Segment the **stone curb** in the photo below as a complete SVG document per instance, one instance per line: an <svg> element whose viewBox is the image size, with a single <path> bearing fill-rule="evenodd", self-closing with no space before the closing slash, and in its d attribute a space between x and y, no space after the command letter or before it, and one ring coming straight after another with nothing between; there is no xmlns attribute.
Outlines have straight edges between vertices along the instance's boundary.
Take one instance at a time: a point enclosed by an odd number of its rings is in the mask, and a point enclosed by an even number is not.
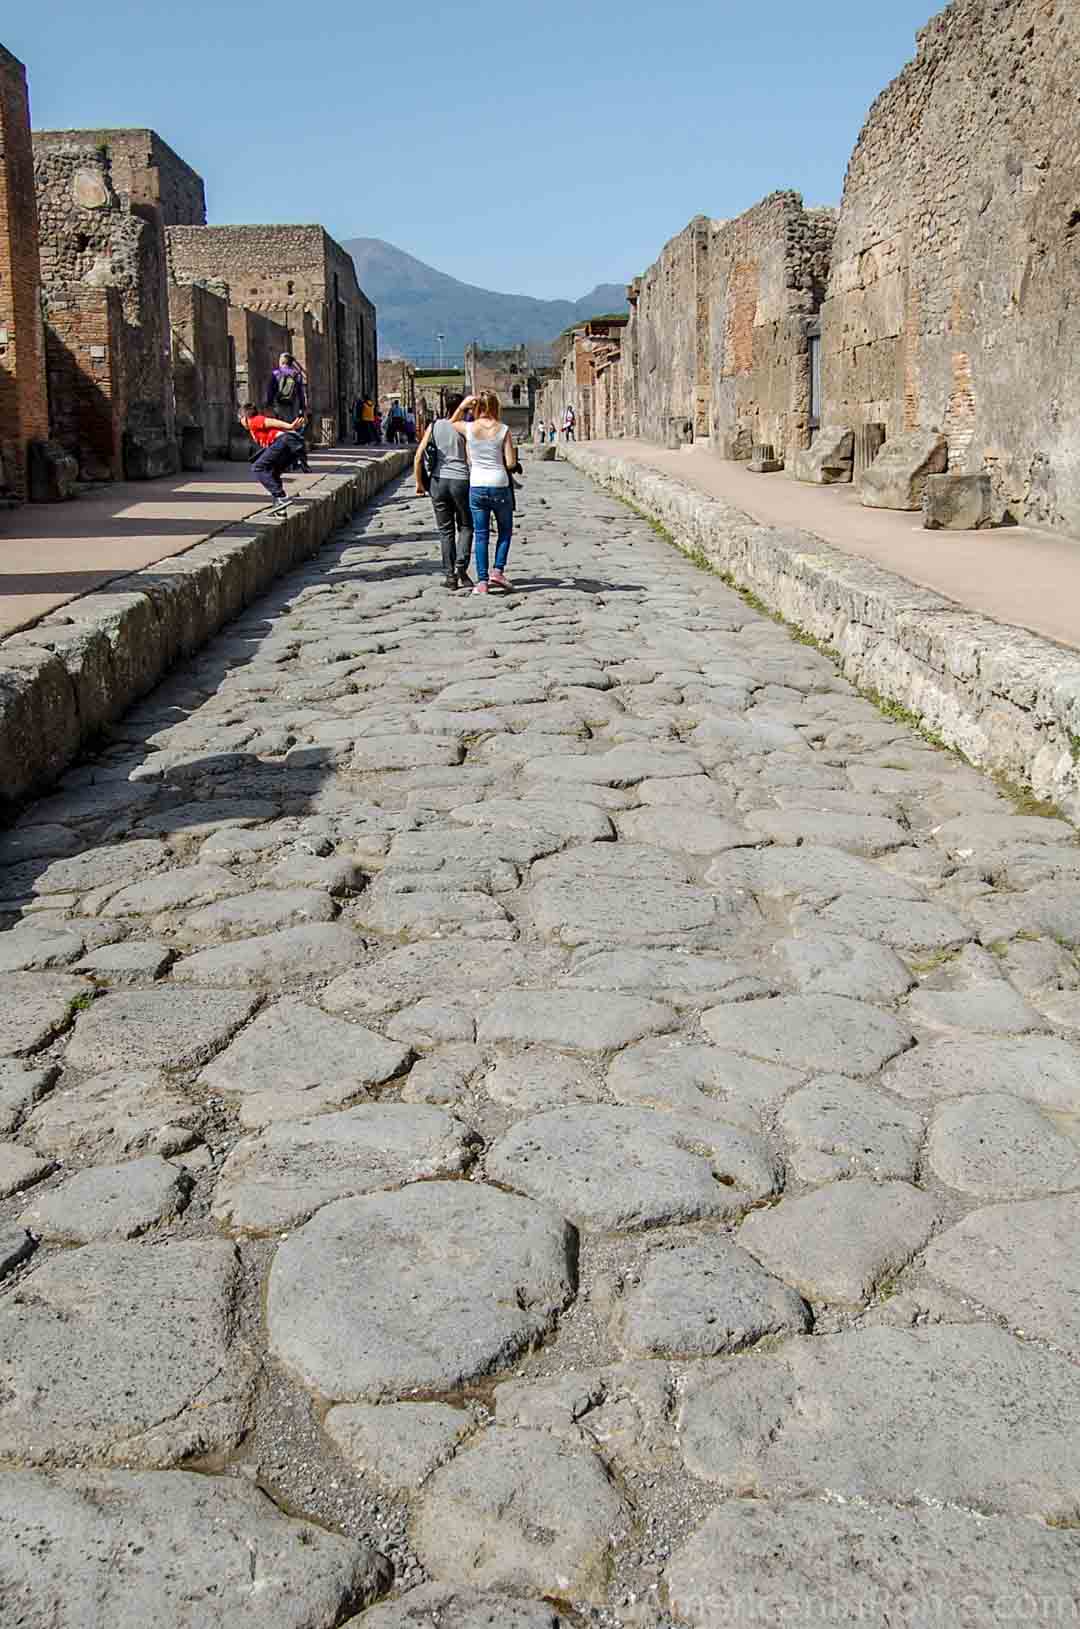
<svg viewBox="0 0 1080 1629"><path fill-rule="evenodd" d="M843 673L855 683L905 707L973 763L1031 787L1039 797L1054 800L1073 821L1080 816L1080 656L1024 630L1000 624L872 564L849 556L808 532L763 526L745 513L674 478L625 459L603 456L573 444L560 450L569 461L606 488L633 501L661 523L684 552L700 551L739 587L756 593L770 608L838 653Z"/></svg>
<svg viewBox="0 0 1080 1629"><path fill-rule="evenodd" d="M193 653L264 590L272 580L315 553L333 531L411 464L412 450L402 448L361 466L351 475L326 475L284 521L250 520L230 526L183 552L120 578L61 607L0 643L0 804L12 804L44 789L69 765L82 745L157 683L174 662Z"/></svg>

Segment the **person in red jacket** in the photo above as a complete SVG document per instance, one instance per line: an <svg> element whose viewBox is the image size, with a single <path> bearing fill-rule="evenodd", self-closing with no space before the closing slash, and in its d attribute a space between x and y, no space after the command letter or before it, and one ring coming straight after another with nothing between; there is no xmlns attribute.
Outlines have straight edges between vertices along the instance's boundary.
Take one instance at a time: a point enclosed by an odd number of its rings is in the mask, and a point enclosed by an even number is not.
<svg viewBox="0 0 1080 1629"><path fill-rule="evenodd" d="M257 411L254 403L245 403L240 415L241 421L261 450L252 463L252 472L273 499L272 516L283 517L288 513L288 502L280 475L297 461L299 450L305 445L299 431L304 421L302 415L288 423Z"/></svg>

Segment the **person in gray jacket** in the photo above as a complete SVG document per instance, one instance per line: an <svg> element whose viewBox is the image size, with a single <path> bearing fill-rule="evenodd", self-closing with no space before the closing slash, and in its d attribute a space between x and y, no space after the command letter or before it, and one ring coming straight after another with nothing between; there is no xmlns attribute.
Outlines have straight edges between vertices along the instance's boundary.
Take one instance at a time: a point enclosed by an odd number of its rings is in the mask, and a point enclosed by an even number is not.
<svg viewBox="0 0 1080 1629"><path fill-rule="evenodd" d="M470 504L469 470L464 439L448 417L440 417L429 426L419 444L414 461L414 472L417 494L422 495L425 490L422 480L422 461L429 442L435 442L435 466L429 489L436 522L440 534L445 587L449 589L472 588L468 567L473 547L473 525ZM447 404L447 414L453 413L462 401L460 396L450 398Z"/></svg>

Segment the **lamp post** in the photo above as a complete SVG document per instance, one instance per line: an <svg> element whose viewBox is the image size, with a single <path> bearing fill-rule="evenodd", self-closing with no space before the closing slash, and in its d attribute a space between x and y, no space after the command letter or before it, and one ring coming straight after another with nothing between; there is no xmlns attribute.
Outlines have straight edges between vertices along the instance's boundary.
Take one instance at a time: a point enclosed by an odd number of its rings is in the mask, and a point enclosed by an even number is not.
<svg viewBox="0 0 1080 1629"><path fill-rule="evenodd" d="M445 340L445 336L440 333L436 337L439 347L439 356L440 372L444 371L444 352L443 348Z"/></svg>

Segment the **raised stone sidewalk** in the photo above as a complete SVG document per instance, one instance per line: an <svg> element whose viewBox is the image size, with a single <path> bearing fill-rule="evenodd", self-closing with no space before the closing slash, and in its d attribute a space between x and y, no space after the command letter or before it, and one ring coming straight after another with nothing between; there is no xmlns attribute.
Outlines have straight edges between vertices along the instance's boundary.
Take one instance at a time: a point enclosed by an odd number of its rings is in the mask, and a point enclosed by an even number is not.
<svg viewBox="0 0 1080 1629"><path fill-rule="evenodd" d="M205 495L211 475L142 487L128 506L112 506L102 518L102 503L75 504L63 509L63 539L47 537L48 511L34 511L31 530L21 542L0 538L0 600L7 604L5 581L16 582L39 605L44 588L57 607L0 643L0 802L14 803L43 788L73 760L81 746L154 686L179 657L192 654L281 574L315 552L331 532L409 464L411 450L388 450L377 456L335 448L332 459L316 457L314 477L288 484L293 510L285 520L273 520L252 495L260 490L246 471L232 465L222 477L241 492L226 506L244 515L237 523L213 526ZM126 575L114 566L132 548L132 514L143 532L133 545L150 563ZM65 564L56 575L40 577L40 562L60 556ZM107 579L88 593L77 594L79 576ZM162 533L177 527L180 535L170 548Z"/></svg>
<svg viewBox="0 0 1080 1629"><path fill-rule="evenodd" d="M702 490L692 477L662 471L629 450L625 455L574 444L559 451L596 480L656 518L685 552L703 557L741 589L752 591L771 609L836 653L845 674L860 686L908 709L931 731L978 766L1001 773L1057 804L1075 819L1080 813L1080 655L1027 630L1000 622L829 543L810 531L765 524L726 500ZM1074 580L1080 587L1080 555Z"/></svg>

